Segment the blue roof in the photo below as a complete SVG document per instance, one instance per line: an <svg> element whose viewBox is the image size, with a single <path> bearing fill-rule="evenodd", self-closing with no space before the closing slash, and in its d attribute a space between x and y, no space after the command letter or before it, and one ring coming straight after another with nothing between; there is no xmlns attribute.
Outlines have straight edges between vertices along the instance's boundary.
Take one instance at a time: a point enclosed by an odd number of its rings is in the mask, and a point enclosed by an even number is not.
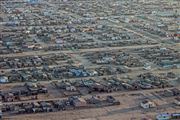
<svg viewBox="0 0 180 120"><path fill-rule="evenodd" d="M169 120L171 118L171 114L165 113L164 113L157 115L156 118L158 120Z"/></svg>
<svg viewBox="0 0 180 120"><path fill-rule="evenodd" d="M173 113L172 116L179 116L180 118L180 113Z"/></svg>
<svg viewBox="0 0 180 120"><path fill-rule="evenodd" d="M38 3L38 0L25 0L28 2L32 4Z"/></svg>

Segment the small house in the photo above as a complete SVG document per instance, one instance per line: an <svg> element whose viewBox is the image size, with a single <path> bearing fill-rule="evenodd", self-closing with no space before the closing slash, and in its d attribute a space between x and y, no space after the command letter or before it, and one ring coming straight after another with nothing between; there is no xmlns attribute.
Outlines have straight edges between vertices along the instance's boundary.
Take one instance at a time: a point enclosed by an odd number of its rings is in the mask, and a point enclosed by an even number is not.
<svg viewBox="0 0 180 120"><path fill-rule="evenodd" d="M170 90L164 90L162 96L166 97L170 97L174 96L174 93Z"/></svg>
<svg viewBox="0 0 180 120"><path fill-rule="evenodd" d="M176 88L170 90L172 91L174 96L176 96L180 95L180 90Z"/></svg>
<svg viewBox="0 0 180 120"><path fill-rule="evenodd" d="M180 106L180 97L176 98L175 97L174 103L178 106Z"/></svg>
<svg viewBox="0 0 180 120"><path fill-rule="evenodd" d="M171 119L174 120L180 120L180 113L172 113L171 115Z"/></svg>
<svg viewBox="0 0 180 120"><path fill-rule="evenodd" d="M12 102L16 99L15 98L14 94L10 93L6 93L4 94L3 95L3 100L6 102Z"/></svg>
<svg viewBox="0 0 180 120"><path fill-rule="evenodd" d="M8 77L4 76L0 76L0 83L8 83L9 82Z"/></svg>
<svg viewBox="0 0 180 120"><path fill-rule="evenodd" d="M98 104L103 100L99 97L101 96L93 96L88 100L90 104Z"/></svg>
<svg viewBox="0 0 180 120"><path fill-rule="evenodd" d="M65 103L62 101L58 101L54 102L55 109L56 108L59 110L64 110L65 108Z"/></svg>
<svg viewBox="0 0 180 120"><path fill-rule="evenodd" d="M165 113L161 114L159 114L156 116L156 120L170 120L171 118L171 114Z"/></svg>
<svg viewBox="0 0 180 120"><path fill-rule="evenodd" d="M51 112L52 111L52 107L50 103L46 102L42 101L44 102L40 102L40 105L44 112Z"/></svg>
<svg viewBox="0 0 180 120"><path fill-rule="evenodd" d="M156 106L154 102L147 100L145 100L141 102L140 105L141 107L145 109L152 108Z"/></svg>
<svg viewBox="0 0 180 120"><path fill-rule="evenodd" d="M73 100L73 105L76 107L83 107L87 106L87 103L85 99L81 98L77 98Z"/></svg>

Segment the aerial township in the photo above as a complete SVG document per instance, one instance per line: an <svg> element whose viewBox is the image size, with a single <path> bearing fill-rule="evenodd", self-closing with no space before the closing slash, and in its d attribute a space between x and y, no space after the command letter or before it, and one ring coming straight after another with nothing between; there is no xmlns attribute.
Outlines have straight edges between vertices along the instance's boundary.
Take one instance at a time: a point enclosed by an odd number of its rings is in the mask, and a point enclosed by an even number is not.
<svg viewBox="0 0 180 120"><path fill-rule="evenodd" d="M0 119L5 120L108 120L180 120L180 0L0 0L0 11Z"/></svg>

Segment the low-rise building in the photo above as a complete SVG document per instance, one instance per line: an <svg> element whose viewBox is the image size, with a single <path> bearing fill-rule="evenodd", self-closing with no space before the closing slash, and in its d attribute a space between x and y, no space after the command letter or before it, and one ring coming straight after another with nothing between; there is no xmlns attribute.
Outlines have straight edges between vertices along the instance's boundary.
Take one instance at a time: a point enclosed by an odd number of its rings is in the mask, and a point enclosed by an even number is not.
<svg viewBox="0 0 180 120"><path fill-rule="evenodd" d="M175 97L174 103L178 106L180 106L180 97L176 98Z"/></svg>
<svg viewBox="0 0 180 120"><path fill-rule="evenodd" d="M76 107L83 107L87 106L87 101L86 103L85 99L81 98L78 98L73 100L73 105Z"/></svg>
<svg viewBox="0 0 180 120"><path fill-rule="evenodd" d="M140 105L141 107L145 109L152 108L156 106L154 102L147 100L145 100L141 102Z"/></svg>
<svg viewBox="0 0 180 120"><path fill-rule="evenodd" d="M170 120L171 119L171 115L167 113L162 113L164 114L160 114L156 116L156 120Z"/></svg>
<svg viewBox="0 0 180 120"><path fill-rule="evenodd" d="M7 77L5 76L0 76L0 83L8 83L9 81Z"/></svg>

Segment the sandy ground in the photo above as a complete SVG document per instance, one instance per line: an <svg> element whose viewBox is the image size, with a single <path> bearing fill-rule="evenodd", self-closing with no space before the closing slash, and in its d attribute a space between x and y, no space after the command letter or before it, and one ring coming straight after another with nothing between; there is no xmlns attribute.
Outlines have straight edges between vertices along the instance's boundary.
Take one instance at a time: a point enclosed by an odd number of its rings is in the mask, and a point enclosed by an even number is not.
<svg viewBox="0 0 180 120"><path fill-rule="evenodd" d="M4 120L141 120L141 119L146 117L154 119L155 117L158 113L167 112L180 112L180 107L175 106L172 102L174 98L157 98L153 96L152 92L154 92L154 90L149 90L145 91L134 91L126 93L114 93L113 96L121 102L121 105L107 107L101 108L85 109L66 111L62 111L50 113L43 113L22 115L12 116L8 117L4 116ZM157 104L157 106L158 107L145 110L139 106L140 103L145 97L152 98L153 102Z"/></svg>

